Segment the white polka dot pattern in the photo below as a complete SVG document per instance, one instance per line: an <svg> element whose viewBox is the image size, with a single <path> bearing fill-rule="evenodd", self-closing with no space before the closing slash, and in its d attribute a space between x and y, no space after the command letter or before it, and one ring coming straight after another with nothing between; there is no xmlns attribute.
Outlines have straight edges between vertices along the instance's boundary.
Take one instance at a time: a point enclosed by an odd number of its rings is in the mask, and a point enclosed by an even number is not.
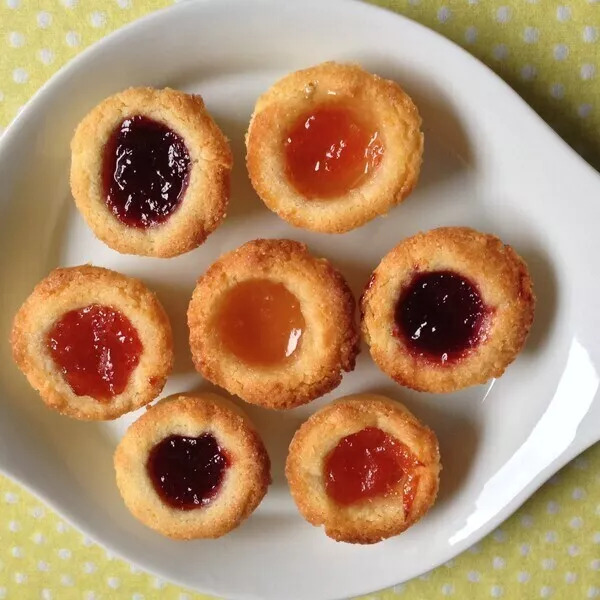
<svg viewBox="0 0 600 600"><path fill-rule="evenodd" d="M595 164L600 166L600 74L600 1L591 0L373 0L396 9L450 37L495 69L544 117ZM521 511L469 551L429 573L381 593L368 595L368 600L413 600L447 598L476 600L496 598L507 600L542 598L566 599L600 598L600 452L594 448L552 479ZM0 584L0 598L56 600L113 600L199 600L203 596L182 590L135 567L127 565L76 532L24 492L8 482L0 493ZM34 0L0 0L0 74L0 133L36 89L62 65L95 40L148 11L169 4L173 0Z"/></svg>

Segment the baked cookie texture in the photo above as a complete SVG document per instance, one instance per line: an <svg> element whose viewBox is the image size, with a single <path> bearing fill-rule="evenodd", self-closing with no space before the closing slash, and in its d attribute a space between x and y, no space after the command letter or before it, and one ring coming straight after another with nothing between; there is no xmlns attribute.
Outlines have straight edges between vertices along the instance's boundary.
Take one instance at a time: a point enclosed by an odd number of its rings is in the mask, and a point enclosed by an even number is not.
<svg viewBox="0 0 600 600"><path fill-rule="evenodd" d="M104 268L84 265L75 267L55 269L37 285L15 316L10 341L15 362L48 407L68 416L86 420L104 420L113 419L147 404L159 395L173 366L173 346L171 326L165 311L156 296L139 280ZM78 396L73 391L54 362L47 349L46 336L53 324L66 313L93 304L109 306L127 317L136 330L142 345L139 362L131 374L123 392L106 401L99 401L89 396Z"/></svg>
<svg viewBox="0 0 600 600"><path fill-rule="evenodd" d="M207 111L201 97L168 88L160 89L142 87L128 89L104 100L87 114L77 127L71 143L72 156L70 177L71 189L77 207L96 236L110 247L122 253L158 257L172 257L189 251L202 244L208 235L216 229L226 215L230 186L230 173L233 161L228 141ZM146 117L165 125L180 137L185 144L190 158L187 186L181 203L163 223L143 229L128 226L115 217L107 206L103 180L103 168L104 148L116 128L127 118L138 115Z"/></svg>
<svg viewBox="0 0 600 600"><path fill-rule="evenodd" d="M442 227L407 238L390 251L375 270L361 300L362 331L374 360L381 369L401 385L420 391L437 392L449 392L485 382L492 378L501 376L523 347L533 322L535 307L535 299L532 282L525 262L511 246L505 244L495 236L464 227ZM480 296L488 310L482 338L463 358L442 364L414 355L401 336L395 335L394 310L403 289L409 285L416 272L452 271L469 279L477 286Z"/></svg>
<svg viewBox="0 0 600 600"><path fill-rule="evenodd" d="M406 407L383 396L366 393L348 396L336 400L315 413L299 428L291 442L286 463L286 475L294 501L303 517L313 525L323 527L327 536L339 541L362 544L371 544L401 533L421 518L435 502L439 486L440 458L437 438L432 430L422 424ZM402 491L345 506L338 504L328 496L325 486L324 468L327 456L343 438L368 427L376 427L405 444L420 463L415 468L416 493L408 514L404 509Z"/></svg>
<svg viewBox="0 0 600 600"><path fill-rule="evenodd" d="M268 208L293 225L318 232L343 233L358 227L380 215L385 215L390 209L404 200L417 184L423 154L423 135L420 130L421 118L414 103L398 84L367 72L357 65L326 62L313 67L291 73L276 83L257 100L246 138L248 170L253 187ZM363 115L369 115L380 134L385 150L378 168L359 186L338 197L323 199L315 198L308 200L291 185L288 177L282 149L289 129L298 118L313 107L334 102L347 102Z"/></svg>
<svg viewBox="0 0 600 600"><path fill-rule="evenodd" d="M207 379L250 403L277 409L287 409L307 403L337 387L341 381L343 372L353 370L359 347L359 337L355 317L355 301L345 279L326 259L313 257L305 245L292 240L258 239L247 243L217 260L198 281L188 309L188 319L192 357L197 370ZM266 279L281 283L299 300L305 324L299 348L282 364L266 367L258 367L244 363L225 348L213 324L221 302L227 292L237 284L250 279Z"/></svg>
<svg viewBox="0 0 600 600"><path fill-rule="evenodd" d="M262 441L248 417L233 403L213 393L178 394L167 397L148 409L140 418L131 425L115 451L114 460L117 485L127 507L136 518L157 532L174 539L217 538L233 530L254 511L266 494L270 481L270 461ZM212 434L229 455L230 463L217 496L207 505L193 510L181 510L168 506L158 495L148 474L146 465L149 453L155 445L170 435L196 437L208 432Z"/></svg>

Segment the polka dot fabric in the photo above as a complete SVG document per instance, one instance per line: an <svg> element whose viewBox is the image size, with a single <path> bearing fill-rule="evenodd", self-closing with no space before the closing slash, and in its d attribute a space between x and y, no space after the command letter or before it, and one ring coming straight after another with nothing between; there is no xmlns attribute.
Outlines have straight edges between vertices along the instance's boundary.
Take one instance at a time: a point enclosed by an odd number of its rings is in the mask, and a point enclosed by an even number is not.
<svg viewBox="0 0 600 600"><path fill-rule="evenodd" d="M555 476L513 516L489 536L457 558L418 578L385 591L365 596L362 600L432 600L452 597L462 600L477 600L498 598L521 600L550 598L569 600L600 598L600 444L582 455ZM208 597L184 590L146 573L114 557L69 526L32 496L7 479L0 477L0 599L43 600L208 600Z"/></svg>
<svg viewBox="0 0 600 600"><path fill-rule="evenodd" d="M404 14L436 30L466 48L493 69L518 91L558 133L593 165L600 169L600 13L600 2L596 0L372 0L377 4ZM23 104L56 70L83 49L111 31L151 11L169 5L168 0L0 0L0 128L5 127Z"/></svg>
<svg viewBox="0 0 600 600"><path fill-rule="evenodd" d="M600 169L600 2L596 0L377 0L373 3L398 11L442 33L472 52L512 85L564 138L594 166ZM420 578L363 598L370 600L430 600L438 598L481 599L600 599L600 445L595 446L558 474L499 529L462 555ZM111 555L67 525L49 509L9 480L0 477L0 599L83 600L196 600L208 598L177 587L145 573ZM5 128L29 97L61 66L87 46L118 27L169 3L162 0L0 0L0 131Z"/></svg>

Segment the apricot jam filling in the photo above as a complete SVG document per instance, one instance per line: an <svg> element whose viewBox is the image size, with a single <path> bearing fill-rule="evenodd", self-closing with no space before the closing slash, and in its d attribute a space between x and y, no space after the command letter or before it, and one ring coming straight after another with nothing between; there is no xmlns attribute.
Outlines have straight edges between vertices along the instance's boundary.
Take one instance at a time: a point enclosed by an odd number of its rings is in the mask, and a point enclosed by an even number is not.
<svg viewBox="0 0 600 600"><path fill-rule="evenodd" d="M343 103L331 103L315 107L299 116L287 132L284 144L284 151L287 175L290 182L298 192L308 199L323 198L330 198L343 195L362 184L378 167L384 152L384 147L379 130L353 107Z"/></svg>
<svg viewBox="0 0 600 600"><path fill-rule="evenodd" d="M305 323L298 299L283 284L266 279L250 279L236 284L225 295L216 317L216 327L220 338L225 347L239 359L251 365L264 366L272 366L280 364L293 355L298 348L305 328Z"/></svg>
<svg viewBox="0 0 600 600"><path fill-rule="evenodd" d="M404 509L406 514L410 511L415 495L417 483L415 469L420 463L405 444L376 427L368 427L342 438L331 452L326 456L324 475L327 494L340 505L348 506L363 501L385 496L402 491Z"/></svg>
<svg viewBox="0 0 600 600"><path fill-rule="evenodd" d="M99 401L106 401L123 392L128 383L131 374L139 362L143 348L136 329L125 315L111 307L95 304L67 312L53 324L46 337L46 345L54 362L75 394L79 396L90 396Z"/></svg>

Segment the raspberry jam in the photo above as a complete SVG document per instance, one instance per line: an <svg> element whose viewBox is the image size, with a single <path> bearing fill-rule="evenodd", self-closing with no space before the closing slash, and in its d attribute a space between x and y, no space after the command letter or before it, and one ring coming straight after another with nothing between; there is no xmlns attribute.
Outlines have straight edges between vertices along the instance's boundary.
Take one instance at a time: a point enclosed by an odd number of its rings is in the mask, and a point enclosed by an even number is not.
<svg viewBox="0 0 600 600"><path fill-rule="evenodd" d="M288 178L297 191L307 198L329 198L345 194L360 185L378 166L385 150L378 130L357 114L355 110L343 104L327 104L315 108L300 116L288 131L284 147L284 151Z"/></svg>
<svg viewBox="0 0 600 600"><path fill-rule="evenodd" d="M157 493L165 503L174 508L185 510L189 510L206 506L217 496L227 469L230 465L230 460L213 435L208 432L197 437L188 437L177 435L172 435L162 440L151 449L146 465L147 472Z"/></svg>
<svg viewBox="0 0 600 600"><path fill-rule="evenodd" d="M226 293L217 315L216 326L221 340L226 348L241 360L249 364L264 366L276 365L284 361L294 353L299 345L305 324L298 299L283 284L265 279L253 279L238 283Z"/></svg>
<svg viewBox="0 0 600 600"><path fill-rule="evenodd" d="M417 482L414 471L419 464L406 445L376 427L369 427L342 438L325 459L325 484L328 495L337 503L345 506L371 499L397 493L401 490L405 512L410 510L415 494Z"/></svg>
<svg viewBox="0 0 600 600"><path fill-rule="evenodd" d="M103 183L107 206L120 221L129 226L143 229L163 223L178 207L183 197L188 182L190 159L187 149L182 138L165 125L146 117L137 115L126 118L115 130L105 146L103 161Z"/></svg>
<svg viewBox="0 0 600 600"><path fill-rule="evenodd" d="M46 338L47 347L54 362L75 394L79 396L90 396L100 401L106 401L123 392L134 369L138 365L143 348L137 332L129 319L119 312L107 306L93 304L84 308L67 312L53 324Z"/></svg>
<svg viewBox="0 0 600 600"><path fill-rule="evenodd" d="M401 335L414 354L439 362L444 363L462 358L483 339L485 332L485 323L487 311L476 286L465 277L450 271L437 271L416 274L412 281L402 293L396 307L395 315L397 335Z"/></svg>

